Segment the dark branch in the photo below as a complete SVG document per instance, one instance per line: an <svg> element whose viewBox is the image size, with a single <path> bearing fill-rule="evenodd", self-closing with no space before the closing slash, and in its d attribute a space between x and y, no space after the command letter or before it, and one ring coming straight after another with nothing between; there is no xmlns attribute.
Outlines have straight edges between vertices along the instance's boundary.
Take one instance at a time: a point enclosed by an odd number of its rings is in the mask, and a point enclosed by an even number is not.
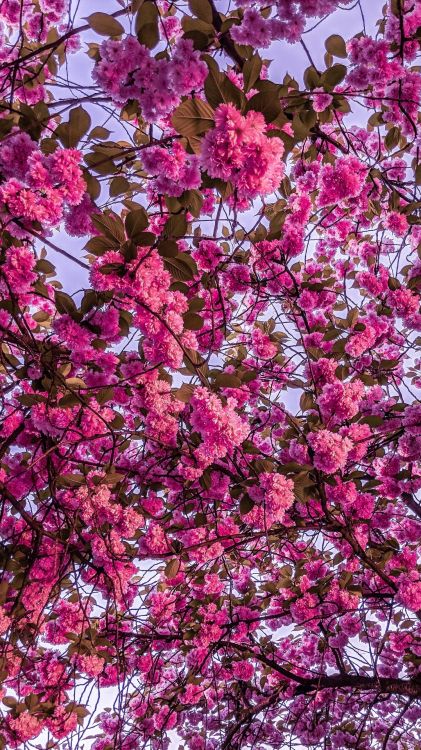
<svg viewBox="0 0 421 750"><path fill-rule="evenodd" d="M245 61L238 52L228 32L220 33L221 31L223 21L214 4L214 0L209 0L212 12L212 22L219 35L218 39L221 46L229 57L242 69Z"/></svg>

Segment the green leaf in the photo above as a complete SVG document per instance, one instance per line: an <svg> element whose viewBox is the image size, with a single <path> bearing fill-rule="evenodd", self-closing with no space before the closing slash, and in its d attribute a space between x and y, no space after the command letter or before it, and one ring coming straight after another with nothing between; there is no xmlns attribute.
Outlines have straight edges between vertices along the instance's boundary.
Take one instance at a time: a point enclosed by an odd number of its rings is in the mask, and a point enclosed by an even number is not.
<svg viewBox="0 0 421 750"><path fill-rule="evenodd" d="M242 445L242 447L245 453L248 454L256 455L260 455L260 450L253 442L249 440L245 440Z"/></svg>
<svg viewBox="0 0 421 750"><path fill-rule="evenodd" d="M2 703L7 707L10 708L14 708L17 704L17 699L11 696L7 696L2 699Z"/></svg>
<svg viewBox="0 0 421 750"><path fill-rule="evenodd" d="M70 314L75 313L77 309L75 304L73 300L69 295L65 293L60 291L55 291L55 303L57 311L61 314Z"/></svg>
<svg viewBox="0 0 421 750"><path fill-rule="evenodd" d="M43 102L39 102L35 106L31 107L20 101L19 108L21 114L19 120L19 127L30 135L32 139L38 141L43 130L44 130L50 116L47 105Z"/></svg>
<svg viewBox="0 0 421 750"><path fill-rule="evenodd" d="M317 87L321 86L321 77L319 73L314 66L308 66L304 72L303 78L306 88L312 90Z"/></svg>
<svg viewBox="0 0 421 750"><path fill-rule="evenodd" d="M341 64L336 64L329 68L322 74L321 81L322 84L325 89L330 90L336 86L343 81L347 73L347 69L345 65Z"/></svg>
<svg viewBox="0 0 421 750"><path fill-rule="evenodd" d="M121 263L110 263L102 265L101 266L99 270L101 274L106 275L110 275L115 273L119 273L122 270L123 266Z"/></svg>
<svg viewBox="0 0 421 750"><path fill-rule="evenodd" d="M46 401L43 397L37 394L23 394L18 397L18 401L24 406L28 407L32 407L33 405Z"/></svg>
<svg viewBox="0 0 421 750"><path fill-rule="evenodd" d="M135 29L139 43L140 43L151 49L159 42L159 13L157 7L154 2L148 1L143 3L136 16Z"/></svg>
<svg viewBox="0 0 421 750"><path fill-rule="evenodd" d="M110 158L104 157L103 153L94 152L90 152L85 155L84 159L87 165L94 171L102 175L107 175L112 174L116 172L118 168L111 157Z"/></svg>
<svg viewBox="0 0 421 750"><path fill-rule="evenodd" d="M84 110L82 106L71 109L69 115L69 121L66 123L62 123L55 129L55 134L66 148L72 148L76 147L80 140L88 131L91 125L91 116Z"/></svg>
<svg viewBox="0 0 421 750"><path fill-rule="evenodd" d="M86 18L90 26L97 34L107 36L113 37L121 35L124 31L124 28L121 23L110 15L102 12L95 12Z"/></svg>
<svg viewBox="0 0 421 750"><path fill-rule="evenodd" d="M148 225L149 221L147 213L145 209L142 207L127 214L125 221L125 227L127 235L132 241L136 243L138 237Z"/></svg>
<svg viewBox="0 0 421 750"><path fill-rule="evenodd" d="M189 207L191 212L194 217L199 217L204 200L202 194L197 190L190 190L183 194L183 199L182 204Z"/></svg>
<svg viewBox="0 0 421 750"><path fill-rule="evenodd" d="M386 147L389 151L394 149L399 143L401 133L399 127L393 126L386 135L384 142Z"/></svg>
<svg viewBox="0 0 421 750"><path fill-rule="evenodd" d="M237 108L241 109L245 101L244 96L240 89L224 74L220 71L217 64L213 58L206 56L206 62L209 69L209 73L205 82L205 90L206 98L210 105L215 108L222 103L233 103Z"/></svg>
<svg viewBox="0 0 421 750"><path fill-rule="evenodd" d="M176 279L181 281L192 280L195 275L195 265L193 260L187 254L181 253L175 258L164 258L164 265Z"/></svg>
<svg viewBox="0 0 421 750"><path fill-rule="evenodd" d="M112 486L116 485L118 483L124 479L125 475L121 473L116 472L114 469L111 469L106 475L102 481L106 484Z"/></svg>
<svg viewBox="0 0 421 750"><path fill-rule="evenodd" d="M200 19L208 23L212 23L213 19L212 9L210 3L206 0L188 0L188 4L190 9L195 16Z"/></svg>
<svg viewBox="0 0 421 750"><path fill-rule="evenodd" d="M373 127L377 127L385 123L384 122L381 112L376 112L372 114L368 120L368 125L373 128Z"/></svg>
<svg viewBox="0 0 421 750"><path fill-rule="evenodd" d="M165 568L164 573L166 578L171 579L175 577L178 573L180 569L181 563L179 559L171 559L167 564Z"/></svg>
<svg viewBox="0 0 421 750"><path fill-rule="evenodd" d="M388 286L390 290L396 290L401 288L401 284L398 279L397 279L394 277L389 277L388 282Z"/></svg>
<svg viewBox="0 0 421 750"><path fill-rule="evenodd" d="M203 327L204 321L202 317L198 313L188 311L183 317L185 329L190 330L199 330Z"/></svg>
<svg viewBox="0 0 421 750"><path fill-rule="evenodd" d="M86 244L85 247L88 252L96 256L100 256L104 254L113 247L115 246L114 241L107 238L103 236L92 237Z"/></svg>
<svg viewBox="0 0 421 750"><path fill-rule="evenodd" d="M117 176L111 180L109 190L110 196L113 197L120 195L127 192L130 188L129 180L123 176Z"/></svg>
<svg viewBox="0 0 421 750"><path fill-rule="evenodd" d="M190 299L189 304L189 309L193 312L200 312L205 306L205 302L202 298L198 297L194 297Z"/></svg>
<svg viewBox="0 0 421 750"><path fill-rule="evenodd" d="M196 18L186 14L182 19L181 23L185 38L189 38L194 39L197 34L205 38L209 44L210 37L214 36L215 30L212 24L202 19Z"/></svg>
<svg viewBox="0 0 421 750"><path fill-rule="evenodd" d="M39 259L36 263L35 269L38 273L42 273L47 274L55 273L56 270L54 265L49 261L45 259Z"/></svg>
<svg viewBox="0 0 421 750"><path fill-rule="evenodd" d="M402 12L400 0L391 0L390 7L392 14L396 16L397 17L399 17Z"/></svg>
<svg viewBox="0 0 421 750"><path fill-rule="evenodd" d="M351 111L351 107L349 102L346 96L338 95L333 96L333 109L342 113L345 114L349 113ZM319 118L322 113L319 113Z"/></svg>
<svg viewBox="0 0 421 750"><path fill-rule="evenodd" d="M1 120L0 121L0 139L1 139L8 134L11 130L14 124L12 119L10 118L5 118Z"/></svg>
<svg viewBox="0 0 421 750"><path fill-rule="evenodd" d="M205 81L205 85L204 86L206 98L210 105L215 108L225 101L222 81L223 83L223 76L213 58L206 59L209 69L209 73Z"/></svg>
<svg viewBox="0 0 421 750"><path fill-rule="evenodd" d="M206 102L199 99L187 99L175 110L172 119L173 127L182 135L188 138L195 137L204 133L214 125L214 112L211 106Z"/></svg>
<svg viewBox="0 0 421 750"><path fill-rule="evenodd" d="M312 394L309 392L305 392L301 395L300 400L300 407L303 412L314 408L315 405L314 402Z"/></svg>
<svg viewBox="0 0 421 750"><path fill-rule="evenodd" d="M317 118L316 113L311 109L309 110L304 110L300 112L298 116L301 121L304 125L306 127L310 129L315 125Z"/></svg>
<svg viewBox="0 0 421 750"><path fill-rule="evenodd" d="M209 47L210 39L210 35L198 30L190 30L185 33L184 36L185 39L191 39L193 43L193 48L196 50L204 50ZM197 19L197 24L204 23Z"/></svg>
<svg viewBox="0 0 421 750"><path fill-rule="evenodd" d="M141 232L136 235L136 241L138 245L143 247L155 245L154 244L156 240L156 235L151 232Z"/></svg>
<svg viewBox="0 0 421 750"><path fill-rule="evenodd" d="M80 309L83 315L85 315L92 309L93 309L98 302L98 296L96 292L92 290L87 290L85 292L80 305Z"/></svg>
<svg viewBox="0 0 421 750"><path fill-rule="evenodd" d="M160 242L158 246L158 251L161 256L166 258L171 257L175 257L179 251L178 246L176 241L172 240L165 240Z"/></svg>
<svg viewBox="0 0 421 750"><path fill-rule="evenodd" d="M50 315L45 311L40 310L32 315L33 319L38 323L45 323L46 321L50 321Z"/></svg>
<svg viewBox="0 0 421 750"><path fill-rule="evenodd" d="M111 421L110 424L114 431L115 430L120 430L124 427L125 423L125 420L123 415L119 413L116 413L114 417Z"/></svg>
<svg viewBox="0 0 421 750"><path fill-rule="evenodd" d="M242 383L239 377L233 374L226 373L222 372L217 374L215 378L215 384L219 387L237 388L241 387Z"/></svg>
<svg viewBox="0 0 421 750"><path fill-rule="evenodd" d="M263 91L256 94L248 100L247 107L247 111L254 110L263 114L266 122L271 123L281 113L281 105L279 100L279 96L274 96L274 92L267 91Z"/></svg>
<svg viewBox="0 0 421 750"><path fill-rule="evenodd" d="M110 135L110 131L107 129L101 126L95 126L90 133L89 136L92 139L102 139L100 140L107 139Z"/></svg>
<svg viewBox="0 0 421 750"><path fill-rule="evenodd" d="M382 369L386 369L389 370L393 369L399 364L399 360L395 359L396 360L392 360L384 359L385 360L381 360L381 365Z"/></svg>
<svg viewBox="0 0 421 750"><path fill-rule="evenodd" d="M62 408L70 408L76 405L80 404L80 400L74 393L70 392L65 395L59 400L58 405Z"/></svg>
<svg viewBox="0 0 421 750"><path fill-rule="evenodd" d="M259 78L262 67L262 61L259 55L257 53L252 56L250 60L245 61L242 72L243 74L245 92L249 92Z"/></svg>
<svg viewBox="0 0 421 750"><path fill-rule="evenodd" d="M346 44L342 36L337 34L333 34L327 38L325 42L325 47L328 53L334 56L342 58L347 58Z"/></svg>
<svg viewBox="0 0 421 750"><path fill-rule="evenodd" d="M293 118L292 125L293 130L295 139L299 142L304 140L308 137L311 125L311 124L307 125L300 116L301 113L296 113Z"/></svg>
<svg viewBox="0 0 421 750"><path fill-rule="evenodd" d="M183 383L181 387L174 392L174 397L178 400L184 403L189 403L193 394L195 389L194 386L186 383Z"/></svg>
<svg viewBox="0 0 421 750"><path fill-rule="evenodd" d="M65 382L68 387L72 388L86 388L86 383L81 378L77 377L69 377L71 378L66 378Z"/></svg>
<svg viewBox="0 0 421 750"><path fill-rule="evenodd" d="M164 234L168 237L175 237L175 238L184 236L187 230L187 222L186 217L184 213L180 213L170 217L166 223L164 229Z"/></svg>
<svg viewBox="0 0 421 750"><path fill-rule="evenodd" d="M240 513L241 515L245 515L249 513L253 508L254 507L254 503L250 496L248 495L243 495L240 502Z"/></svg>
<svg viewBox="0 0 421 750"><path fill-rule="evenodd" d="M89 710L85 707L81 705L79 705L75 707L73 712L80 718L84 718L90 714Z"/></svg>
<svg viewBox="0 0 421 750"><path fill-rule="evenodd" d="M107 214L94 214L91 219L95 227L115 244L122 244L125 240L125 235L122 221L117 215L113 214L105 215Z"/></svg>
<svg viewBox="0 0 421 750"><path fill-rule="evenodd" d="M79 486L84 483L85 479L84 474L74 473L70 473L66 474L60 474L58 481L60 486L71 487Z"/></svg>
<svg viewBox="0 0 421 750"><path fill-rule="evenodd" d="M87 186L87 190L93 201L98 198L100 194L101 190L101 186L97 178L92 175L84 168L84 178L86 182Z"/></svg>

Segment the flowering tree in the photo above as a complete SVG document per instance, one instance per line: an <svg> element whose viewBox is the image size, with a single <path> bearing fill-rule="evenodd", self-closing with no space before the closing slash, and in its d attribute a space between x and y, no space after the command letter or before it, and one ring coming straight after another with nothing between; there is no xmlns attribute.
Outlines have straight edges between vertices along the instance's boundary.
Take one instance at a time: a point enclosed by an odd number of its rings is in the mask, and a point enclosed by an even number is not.
<svg viewBox="0 0 421 750"><path fill-rule="evenodd" d="M315 64L304 33L339 7L338 0L239 0L227 5L212 0L115 2L114 12L89 12L89 3L60 0L1 0L0 149L1 514L0 653L1 694L0 747L92 747L96 750L181 747L196 750L288 748L416 750L421 695L419 629L421 580L418 568L421 407L416 397L420 255L417 118L421 81L415 62L420 39L421 5L414 0L387 0L375 39L364 30L364 0L360 4L362 33L350 39L335 33L326 39L323 70ZM278 42L300 45L309 62L299 82L283 71ZM87 87L72 85L68 64L86 52ZM86 249L83 260L55 237L62 227ZM82 289L70 295L65 270L77 263ZM98 691L112 687L97 709Z"/></svg>

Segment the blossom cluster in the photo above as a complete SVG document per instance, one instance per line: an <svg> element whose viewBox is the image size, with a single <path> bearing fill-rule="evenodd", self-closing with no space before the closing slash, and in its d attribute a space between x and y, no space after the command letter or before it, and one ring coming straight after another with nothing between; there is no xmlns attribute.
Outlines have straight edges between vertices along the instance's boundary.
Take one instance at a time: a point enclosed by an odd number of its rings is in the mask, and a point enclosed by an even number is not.
<svg viewBox="0 0 421 750"><path fill-rule="evenodd" d="M0 120L0 568L0 750L22 750L26 744L75 749L92 741L92 750L164 750L174 741L189 750L282 750L293 745L316 750L413 750L419 741L421 569L419 565L421 465L420 313L419 140L416 129L421 77L416 65L421 11L413 1L387 2L374 36L361 4L331 0L239 0L222 11L219 3L134 2L86 17L64 0L0 2L0 83L3 101ZM351 17L363 30L350 39L333 33L325 41L327 56L293 80L273 46L276 68L262 53L276 39L286 40L312 57L311 38L302 34L337 9L331 23ZM82 32L89 61L83 87L69 79L68 56L78 49Z"/></svg>
<svg viewBox="0 0 421 750"><path fill-rule="evenodd" d="M221 104L215 112L215 126L204 136L200 158L202 167L209 175L233 183L238 202L247 202L259 196L270 194L277 189L284 173L284 165L282 158L284 148L281 140L267 137L267 126L262 114L251 110L245 117L231 104Z"/></svg>
<svg viewBox="0 0 421 750"><path fill-rule="evenodd" d="M101 58L95 67L93 74L94 78L105 92L112 97L114 103L121 106L131 99L138 100L143 116L148 122L153 122L168 115L180 102L181 97L201 89L207 74L207 67L193 48L192 40L182 39L178 40L169 59L165 57L158 59L154 58L146 47L138 42L136 38L128 35L121 41L108 40L101 45Z"/></svg>
<svg viewBox="0 0 421 750"><path fill-rule="evenodd" d="M19 221L21 230L35 222L47 228L57 225L63 217L66 207L79 206L86 192L86 185L80 165L81 153L75 149L63 149L59 148L50 155L44 156L27 134L17 132L10 135L0 146L0 163L3 174L6 178L0 188L0 201L2 205L3 213ZM19 236L19 229L15 229L17 236Z"/></svg>

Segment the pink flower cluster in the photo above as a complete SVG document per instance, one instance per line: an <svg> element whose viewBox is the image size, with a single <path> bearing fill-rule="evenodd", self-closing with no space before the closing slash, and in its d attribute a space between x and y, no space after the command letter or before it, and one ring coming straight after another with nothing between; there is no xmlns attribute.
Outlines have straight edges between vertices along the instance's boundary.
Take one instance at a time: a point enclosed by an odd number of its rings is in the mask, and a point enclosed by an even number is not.
<svg viewBox="0 0 421 750"><path fill-rule="evenodd" d="M194 452L195 461L198 467L197 469L190 465L186 465L185 472L186 476L200 476L205 468L217 460L232 454L233 450L243 442L248 434L249 428L247 424L235 411L236 401L229 397L225 405L221 401L216 394L210 393L206 388L197 387L191 400L191 406L192 410L190 419L193 429L198 432L202 439L200 446Z"/></svg>
<svg viewBox="0 0 421 750"><path fill-rule="evenodd" d="M155 178L151 182L150 189L156 193L177 197L181 195L185 190L196 189L201 185L201 178L197 156L188 155L182 145L175 141L169 149L155 145L142 151L142 159L145 170Z"/></svg>
<svg viewBox="0 0 421 750"><path fill-rule="evenodd" d="M37 150L37 146L27 133L20 131L15 127L6 139L2 141L0 147L0 168L3 175L6 178L14 177L20 180L24 180L28 169L28 160L30 155Z"/></svg>
<svg viewBox="0 0 421 750"><path fill-rule="evenodd" d="M357 488L354 482L343 482L337 479L335 487L328 487L327 492L328 498L342 507L343 511L348 515L358 518L363 518L367 519L371 517L374 507L374 499L372 495L368 493L358 492Z"/></svg>
<svg viewBox="0 0 421 750"><path fill-rule="evenodd" d="M356 156L346 156L337 159L334 164L327 164L321 169L319 180L319 191L317 202L320 207L340 203L359 196L364 186L367 171L361 161Z"/></svg>
<svg viewBox="0 0 421 750"><path fill-rule="evenodd" d="M356 332L351 335L345 346L345 350L351 357L358 357L372 347L387 331L387 323L379 317L371 314L365 318L362 318L360 322L364 329Z"/></svg>
<svg viewBox="0 0 421 750"><path fill-rule="evenodd" d="M159 378L157 371L153 370L139 378L140 387L136 395L135 404L146 412L145 422L147 435L154 445L154 441L164 445L175 445L178 429L178 415L184 408L184 404L172 395L170 385L164 380Z"/></svg>
<svg viewBox="0 0 421 750"><path fill-rule="evenodd" d="M69 9L69 0L39 0L39 3L35 4L26 0L3 0L0 4L0 20L12 28L18 28L26 24L28 35L32 40L41 42L46 40L48 33L52 28L56 29L58 21L64 22Z"/></svg>
<svg viewBox="0 0 421 750"><path fill-rule="evenodd" d="M211 272L215 270L224 256L223 250L219 244L210 239L203 239L198 243L198 247L192 249L192 255L196 263L199 270L205 272Z"/></svg>
<svg viewBox="0 0 421 750"><path fill-rule="evenodd" d="M267 127L263 115L252 110L244 116L231 104L221 104L215 112L215 127L208 131L203 139L200 159L202 167L211 177L223 179L234 186L236 199L240 202L247 202L259 196L268 195L277 189L284 174L284 166L282 159L284 148L281 139L266 137Z"/></svg>
<svg viewBox="0 0 421 750"><path fill-rule="evenodd" d="M294 484L292 480L281 474L263 472L259 477L259 487L250 489L250 496L257 502L250 512L246 514L245 518L247 522L261 529L269 529L275 524L282 523L286 512L294 502Z"/></svg>
<svg viewBox="0 0 421 750"><path fill-rule="evenodd" d="M350 439L325 429L319 431L310 433L306 438L314 453L314 457L313 462L315 467L328 474L332 474L340 470L345 468L349 453L352 448L352 443Z"/></svg>
<svg viewBox="0 0 421 750"><path fill-rule="evenodd" d="M95 19L111 30L138 29L149 11L157 23L148 39L159 41L152 52L124 33L88 47L98 85L87 108L105 106L104 125L124 130L131 142L117 141L104 127L86 130L80 152L60 147L59 113L72 106L56 72L79 42L66 0L5 0L0 5L0 83L7 106L0 117L0 210L3 230L0 257L1 400L0 545L6 552L0 585L1 715L0 746L78 744L84 716L95 704L94 690L112 687L116 705L85 724L95 732L93 750L167 748L172 729L187 750L218 750L222 747L354 749L359 728L360 750L400 750L417 746L419 647L416 622L421 606L421 576L418 564L421 408L412 391L420 383L414 346L421 328L416 189L418 142L414 129L420 74L414 64L421 11L413 0L387 1L375 41L360 33L348 43L348 78L331 88L328 72L304 92L287 74L278 89L267 82L269 63L242 45L265 46L274 38L299 40L309 18L328 15L340 0L235 0L232 10L227 4L138 2ZM76 276L77 292L65 294L37 242L65 250L47 237L62 219L71 236L86 237L90 278ZM211 108L207 131L170 116L174 107L190 98ZM356 127L345 113L357 100L375 118ZM266 91L274 91L284 110L273 120ZM101 212L86 191L83 174L93 195L102 192ZM342 0L353 18L360 18L358 4ZM57 266L62 284L74 282Z"/></svg>
<svg viewBox="0 0 421 750"><path fill-rule="evenodd" d="M34 271L36 261L33 251L25 244L20 246L12 246L7 249L6 254L6 259L2 269L9 288L13 293L21 295L29 292L31 288L32 283L37 279L37 275Z"/></svg>
<svg viewBox="0 0 421 750"><path fill-rule="evenodd" d="M338 5L337 0L292 0L275 0L277 2L265 3L265 8L271 8L273 14L269 17L261 14L260 7L263 3L240 0L237 4L246 8L240 25L233 26L231 30L231 36L237 43L251 46L255 48L267 48L273 40L284 39L291 44L299 41L305 29L307 17L315 17L330 14Z"/></svg>
<svg viewBox="0 0 421 750"><path fill-rule="evenodd" d="M326 425L330 426L352 418L358 413L360 405L364 392L364 384L359 380L355 380L350 383L343 383L339 381L327 384L323 387L321 395L317 399L323 419Z"/></svg>
<svg viewBox="0 0 421 750"><path fill-rule="evenodd" d="M101 59L94 68L94 78L105 92L111 96L115 104L122 106L130 99L138 100L143 116L147 122L154 122L166 116L179 104L181 97L201 89L207 74L207 66L201 61L198 53L193 48L192 41L187 39L178 40L169 59L165 57L154 58L146 47L140 44L135 37L127 36L121 41L107 40L101 46Z"/></svg>
<svg viewBox="0 0 421 750"><path fill-rule="evenodd" d="M124 298L135 313L134 322L144 335L143 346L145 354L153 364L164 363L173 368L179 367L183 357L183 346L197 348L196 335L191 331L185 331L183 317L188 308L188 303L185 295L178 291L170 291L172 279L156 249L146 248L137 248L137 257L125 267L123 256L115 251L108 252L95 263L91 272L92 284L96 290L114 290ZM114 265L114 272L109 273L107 267Z"/></svg>
<svg viewBox="0 0 421 750"><path fill-rule="evenodd" d="M88 193L85 193L79 204L69 206L65 213L65 231L71 236L78 237L95 234L95 229L91 218L93 214L97 212L96 206L90 197Z"/></svg>
<svg viewBox="0 0 421 750"><path fill-rule="evenodd" d="M61 220L66 206L76 206L81 202L86 190L86 184L80 167L81 153L74 149L57 149L52 155L44 156L40 151L28 148L25 141L19 172L21 178L11 177L0 187L0 201L9 214L23 222L37 222L48 227L57 225ZM19 148L19 144L12 144L6 148Z"/></svg>
<svg viewBox="0 0 421 750"><path fill-rule="evenodd" d="M133 508L125 508L119 502L113 501L110 489L105 485L100 485L89 488L83 487L77 491L76 496L77 503L75 509L79 512L84 523L87 526L97 529L101 528L104 524L108 524L123 537L132 537L139 528L143 526L143 517L136 512Z"/></svg>
<svg viewBox="0 0 421 750"><path fill-rule="evenodd" d="M391 55L391 44L402 44L405 53L409 59L413 58L416 47L416 28L420 18L419 8L412 6L413 13L402 14L402 26L407 29L404 41L401 41L401 29L391 13L388 20L389 39L375 40L367 36L355 37L349 41L347 47L352 67L347 77L347 84L358 90L372 89L372 103L380 106L385 99L388 103L388 110L384 114L384 121L401 126L404 135L413 135L416 130L417 111L419 106L421 91L421 80L418 73L405 67L395 55Z"/></svg>

